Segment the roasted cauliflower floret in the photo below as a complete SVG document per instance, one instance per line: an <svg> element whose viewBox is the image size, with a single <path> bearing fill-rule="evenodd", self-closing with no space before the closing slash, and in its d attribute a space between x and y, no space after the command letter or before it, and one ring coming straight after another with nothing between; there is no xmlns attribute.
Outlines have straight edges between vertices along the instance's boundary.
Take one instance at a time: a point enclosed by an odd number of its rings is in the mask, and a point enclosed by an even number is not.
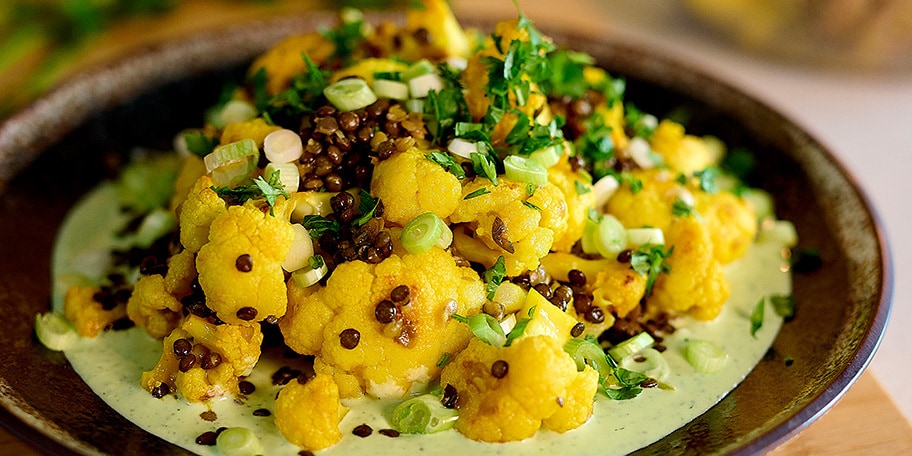
<svg viewBox="0 0 912 456"><path fill-rule="evenodd" d="M163 383L182 395L190 402L200 402L227 394L238 394L238 378L249 374L259 358L263 335L258 326L244 326L224 324L216 325L193 315L186 318L182 325L165 338L162 355L156 367L142 375L142 386L149 391Z"/></svg>
<svg viewBox="0 0 912 456"><path fill-rule="evenodd" d="M329 447L338 442L342 437L339 427L340 422L349 409L341 404L339 389L330 375L318 374L304 384L299 381L292 381L280 391L275 401L275 424L283 436L291 443L311 451L318 451Z"/></svg>
<svg viewBox="0 0 912 456"><path fill-rule="evenodd" d="M464 347L471 334L465 325L450 319L455 312L464 315L477 313L485 299L483 285L476 272L468 268L458 267L450 254L436 247L422 254L399 256L394 254L375 266L356 260L338 265L325 286L312 293L290 292L289 313L279 323L287 345L298 353L316 355L315 367L318 372L332 372L345 397L366 393L378 397L401 397L411 390L422 387L438 374L439 368L435 366L444 353L456 353ZM390 308L391 304L380 304L391 299L391 292L402 284L408 288L409 304L393 305L395 311L387 313L388 318L379 317L378 307ZM353 331L358 332L357 340L352 339ZM359 386L358 391L353 388L355 381Z"/></svg>
<svg viewBox="0 0 912 456"><path fill-rule="evenodd" d="M127 303L126 311L129 318L139 326L143 327L152 338L160 339L168 335L177 325L181 317L182 304L165 289L165 279L160 275L155 274L141 277L136 283L132 294Z"/></svg>
<svg viewBox="0 0 912 456"><path fill-rule="evenodd" d="M456 389L458 397L456 406L461 416L454 427L468 438L491 442L503 442L520 440L533 436L546 420L550 429L560 432L584 423L591 413L598 375L590 369L578 373L576 364L564 350L557 339L546 336L523 337L507 347L500 348L489 345L478 339L473 339L466 348L450 361L442 371L440 385L451 385ZM492 372L494 363L500 361L506 362L506 373L497 379ZM549 419L557 414L564 414L569 422L559 423Z"/></svg>
<svg viewBox="0 0 912 456"><path fill-rule="evenodd" d="M551 250L563 252L569 252L573 246L582 236L590 207L594 207L595 201L595 193L591 191L591 186L587 183L575 172L571 168L565 155L560 162L548 169L548 181L561 190L566 202L566 221L564 230L555 232L555 238ZM581 194L580 188L584 190Z"/></svg>
<svg viewBox="0 0 912 456"><path fill-rule="evenodd" d="M208 307L215 311L220 319L231 324L247 324L270 317L281 317L285 313L287 301L284 275L281 265L289 251L294 238L294 232L290 223L278 217L265 214L248 201L245 206L230 206L226 212L213 220L209 231L209 241L200 250L195 262L199 275L199 282L206 296Z"/></svg>
<svg viewBox="0 0 912 456"><path fill-rule="evenodd" d="M67 320L72 323L79 335L86 337L94 337L98 335L105 329L110 327L117 321L126 316L126 308L122 304L106 310L101 303L95 300L94 296L102 290L98 287L90 286L73 286L68 289L64 298L64 314Z"/></svg>
<svg viewBox="0 0 912 456"><path fill-rule="evenodd" d="M695 195L695 208L708 227L713 245L713 255L721 264L727 264L734 260L743 256L756 237L758 228L755 210L744 200L728 192L721 192L716 194L699 193Z"/></svg>
<svg viewBox="0 0 912 456"><path fill-rule="evenodd" d="M685 129L681 124L665 119L660 122L652 135L650 143L652 150L660 154L663 158L663 163L675 171L690 175L707 167L715 164L716 157L700 138L685 134Z"/></svg>
<svg viewBox="0 0 912 456"><path fill-rule="evenodd" d="M191 285L193 281L197 276L195 261L195 253L188 250L184 250L168 258L168 270L164 277L164 287L167 292L176 297L182 297L191 293Z"/></svg>
<svg viewBox="0 0 912 456"><path fill-rule="evenodd" d="M717 316L730 294L730 286L719 263L714 257L709 231L705 225L693 217L675 219L666 232L666 242L674 247L673 253L666 259L672 270L668 273L659 275L655 283L654 292L649 301L650 305L673 313L688 313L701 320L711 320Z"/></svg>
<svg viewBox="0 0 912 456"><path fill-rule="evenodd" d="M415 147L380 162L375 166L371 184L371 194L384 201L384 216L387 221L403 226L415 217L427 212L432 212L445 220L458 206L462 198L462 187L457 177L424 157L423 153Z"/></svg>
<svg viewBox="0 0 912 456"><path fill-rule="evenodd" d="M262 69L267 75L266 89L269 95L276 95L288 88L293 78L308 71L303 55L307 55L310 60L318 65L330 57L336 51L333 43L318 33L288 37L273 47L253 62L248 73L252 76Z"/></svg>
<svg viewBox="0 0 912 456"><path fill-rule="evenodd" d="M426 31L427 41L426 47L431 48L425 52L431 55L443 57L456 56L467 56L470 51L470 42L447 2L443 0L421 0L420 7L409 8L406 14L406 29L413 35L421 30Z"/></svg>
<svg viewBox="0 0 912 456"><path fill-rule="evenodd" d="M181 243L188 251L198 252L203 245L208 242L209 230L212 221L220 215L226 212L226 204L211 188L214 184L212 177L202 176L195 182L186 199L180 206L180 213L179 222Z"/></svg>
<svg viewBox="0 0 912 456"><path fill-rule="evenodd" d="M459 253L468 259L491 267L500 255L504 255L507 275L513 276L538 267L540 259L546 255L552 246L555 233L563 234L567 228L567 204L559 188L550 183L538 187L530 197L526 184L501 178L496 186L486 179L478 178L463 187L463 194L467 195L485 187L489 193L469 199L463 199L449 220L454 223L466 223L473 233L468 237L461 229L454 229L454 243Z"/></svg>

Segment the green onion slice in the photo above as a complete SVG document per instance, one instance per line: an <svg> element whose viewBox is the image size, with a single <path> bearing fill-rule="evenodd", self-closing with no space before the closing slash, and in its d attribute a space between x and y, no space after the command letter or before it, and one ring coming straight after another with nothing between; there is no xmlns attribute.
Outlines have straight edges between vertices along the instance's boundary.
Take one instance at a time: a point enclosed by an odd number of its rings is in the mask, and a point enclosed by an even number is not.
<svg viewBox="0 0 912 456"><path fill-rule="evenodd" d="M517 182L530 183L537 185L544 185L547 181L547 169L540 163L530 158L523 157L516 155L509 155L504 160L504 167L507 178Z"/></svg>
<svg viewBox="0 0 912 456"><path fill-rule="evenodd" d="M391 420L392 427L401 433L412 434L431 434L452 428L458 418L457 410L445 408L438 398L430 394L425 394L407 400L399 404L393 412Z"/></svg>
<svg viewBox="0 0 912 456"><path fill-rule="evenodd" d="M638 353L643 350L650 347L654 344L654 340L651 335L644 331L626 340L619 343L615 346L609 349L608 352L614 359L619 360Z"/></svg>
<svg viewBox="0 0 912 456"><path fill-rule="evenodd" d="M404 248L410 253L417 254L425 252L438 243L446 241L445 232L451 231L449 229L441 218L432 212L428 212L420 215L409 221L403 229L400 239ZM452 242L452 233L449 233L449 241ZM443 236L444 240L440 241Z"/></svg>
<svg viewBox="0 0 912 456"><path fill-rule="evenodd" d="M712 374L719 372L724 366L727 360L728 356L721 348L720 346L713 342L694 339L688 339L685 347L684 354L685 358L698 372Z"/></svg>
<svg viewBox="0 0 912 456"><path fill-rule="evenodd" d="M594 250L605 258L614 258L627 246L628 242L627 232L621 222L615 216L608 214L604 214L598 223L587 223L585 229L584 236L589 236L588 243L589 248Z"/></svg>
<svg viewBox="0 0 912 456"><path fill-rule="evenodd" d="M42 314L37 314L35 320L35 331L39 341L50 350L61 351L70 347L78 340L78 335L72 325L61 315L55 312L49 312Z"/></svg>
<svg viewBox="0 0 912 456"><path fill-rule="evenodd" d="M373 90L378 97L399 100L407 100L409 97L409 85L403 82L381 79L375 79L373 86Z"/></svg>
<svg viewBox="0 0 912 456"><path fill-rule="evenodd" d="M466 322L472 332L477 338L490 345L497 347L503 346L506 341L506 336L499 322L491 315L484 313L479 313L467 317Z"/></svg>
<svg viewBox="0 0 912 456"><path fill-rule="evenodd" d="M653 348L644 348L636 353L624 357L620 362L620 366L628 370L641 373L658 381L663 381L667 376L669 372L669 367L667 362L662 354Z"/></svg>
<svg viewBox="0 0 912 456"><path fill-rule="evenodd" d="M319 282L328 272L328 268L320 255L310 257L308 266L306 266L291 273L292 278L298 286L305 288L309 287ZM318 261L314 261L315 257L320 259Z"/></svg>
<svg viewBox="0 0 912 456"><path fill-rule="evenodd" d="M578 370L581 371L588 365L594 368L598 371L601 382L613 376L616 365L613 359L609 357L599 345L589 340L581 338L571 338L564 344L564 350L573 358L577 365Z"/></svg>
<svg viewBox="0 0 912 456"><path fill-rule="evenodd" d="M546 168L549 168L555 165L559 162L563 152L563 144L557 144L555 145L551 145L535 151L530 154L531 159L540 163Z"/></svg>
<svg viewBox="0 0 912 456"><path fill-rule="evenodd" d="M241 160L247 160L251 162L255 165L259 158L259 150L254 140L250 138L217 147L214 151L204 157L204 161L208 173L216 169Z"/></svg>
<svg viewBox="0 0 912 456"><path fill-rule="evenodd" d="M222 455L229 456L254 456L259 454L263 454L263 449L256 435L252 430L242 427L233 427L224 430L219 434L216 440L216 445Z"/></svg>
<svg viewBox="0 0 912 456"><path fill-rule="evenodd" d="M352 111L366 107L377 101L377 95L373 92L364 79L358 78L347 78L339 81L326 87L323 92L328 101L341 111Z"/></svg>

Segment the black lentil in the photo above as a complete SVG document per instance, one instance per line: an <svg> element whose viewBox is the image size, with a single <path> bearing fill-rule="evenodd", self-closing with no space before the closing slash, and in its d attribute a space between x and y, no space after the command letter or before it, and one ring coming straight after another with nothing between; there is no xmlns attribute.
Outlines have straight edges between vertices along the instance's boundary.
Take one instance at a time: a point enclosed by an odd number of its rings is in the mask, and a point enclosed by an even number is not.
<svg viewBox="0 0 912 456"><path fill-rule="evenodd" d="M237 310L236 315L239 319L246 321L250 321L255 319L258 313L256 308L252 307L243 307Z"/></svg>
<svg viewBox="0 0 912 456"><path fill-rule="evenodd" d="M255 385L249 381L243 380L245 381L240 381L238 385L240 393L245 395L249 395L253 393L256 389Z"/></svg>
<svg viewBox="0 0 912 456"><path fill-rule="evenodd" d="M572 327L571 332L570 332L572 337L579 337L583 333L585 329L585 325L583 323L579 322Z"/></svg>
<svg viewBox="0 0 912 456"><path fill-rule="evenodd" d="M618 262L623 263L628 263L631 261L632 255L633 253L631 249L626 249L624 250L623 250L618 254L616 258Z"/></svg>
<svg viewBox="0 0 912 456"><path fill-rule="evenodd" d="M562 310L560 311L565 311L573 297L573 293L572 289L568 286L564 285L560 285L552 291L552 295L550 301L556 306Z"/></svg>
<svg viewBox="0 0 912 456"><path fill-rule="evenodd" d="M292 368L288 366L281 366L272 376L272 385L285 385L294 379L301 375L301 371Z"/></svg>
<svg viewBox="0 0 912 456"><path fill-rule="evenodd" d="M341 346L346 349L354 349L359 344L360 340L360 332L353 328L349 328L342 331L339 336Z"/></svg>
<svg viewBox="0 0 912 456"><path fill-rule="evenodd" d="M192 348L192 344L188 339L183 338L176 340L173 344L173 351L176 356L181 357L185 356L189 354Z"/></svg>
<svg viewBox="0 0 912 456"><path fill-rule="evenodd" d="M218 437L218 433L214 431L208 431L203 433L196 437L195 443L199 445L210 446L216 446L216 441Z"/></svg>
<svg viewBox="0 0 912 456"><path fill-rule="evenodd" d="M267 417L272 415L270 414L272 414L270 410L263 408L259 408L261 409L257 409L252 412L253 415L259 417Z"/></svg>
<svg viewBox="0 0 912 456"><path fill-rule="evenodd" d="M381 323L386 324L393 322L396 318L398 311L397 307L391 300L382 300L375 308L375 312L374 312L376 320Z"/></svg>
<svg viewBox="0 0 912 456"><path fill-rule="evenodd" d="M533 286L533 290L534 289L545 298L550 300L552 296L553 291L546 283L540 283Z"/></svg>
<svg viewBox="0 0 912 456"><path fill-rule="evenodd" d="M658 385L658 381L652 378L648 378L640 383L639 386L643 388L652 388L657 386Z"/></svg>
<svg viewBox="0 0 912 456"><path fill-rule="evenodd" d="M391 291L390 295L390 299L395 303L399 305L407 305L410 301L410 288L406 285L399 285Z"/></svg>
<svg viewBox="0 0 912 456"><path fill-rule="evenodd" d="M499 379L504 377L508 374L509 366L507 362L503 360L497 360L492 364L491 371L492 376Z"/></svg>
<svg viewBox="0 0 912 456"><path fill-rule="evenodd" d="M598 324L603 322L605 317L604 312L600 307L594 305L589 307L584 315L585 320L594 323Z"/></svg>
<svg viewBox="0 0 912 456"><path fill-rule="evenodd" d="M444 388L443 394L441 400L441 404L446 408L450 409L454 409L456 405L458 398L458 393L455 387L449 384L447 384Z"/></svg>
<svg viewBox="0 0 912 456"><path fill-rule="evenodd" d="M297 453L298 455L299 456L314 456L316 455L312 452L308 450L302 450Z"/></svg>
<svg viewBox="0 0 912 456"><path fill-rule="evenodd" d="M253 261L252 257L248 254L243 254L238 256L236 260L235 266L238 271L243 272L250 272L253 267Z"/></svg>
<svg viewBox="0 0 912 456"><path fill-rule="evenodd" d="M587 278L584 272L580 270L575 269L568 271L568 280L571 286L576 287L581 287L585 286L587 282Z"/></svg>
<svg viewBox="0 0 912 456"><path fill-rule="evenodd" d="M394 429L382 429L377 432L380 434L388 437L395 438L400 436L400 432Z"/></svg>
<svg viewBox="0 0 912 456"><path fill-rule="evenodd" d="M154 397L159 399L167 395L171 392L170 386L166 383L161 383L152 389L151 394Z"/></svg>
<svg viewBox="0 0 912 456"><path fill-rule="evenodd" d="M200 357L200 367L205 370L209 370L218 367L222 362L220 353L215 352L211 352Z"/></svg>
<svg viewBox="0 0 912 456"><path fill-rule="evenodd" d="M312 364L308 363L302 369L297 377L297 381L301 384L305 384L316 377L316 373L314 368Z"/></svg>
<svg viewBox="0 0 912 456"><path fill-rule="evenodd" d="M586 294L575 294L573 298L573 303L575 311L579 314L585 314L592 304L592 297Z"/></svg>
<svg viewBox="0 0 912 456"><path fill-rule="evenodd" d="M515 251L513 244L506 236L506 226L500 217L495 217L492 225L492 229L491 233L493 241L504 250L509 253L514 253Z"/></svg>
<svg viewBox="0 0 912 456"><path fill-rule="evenodd" d="M179 361L179 368L180 372L187 372L195 366L197 361L197 357L191 354L186 356L181 357Z"/></svg>
<svg viewBox="0 0 912 456"><path fill-rule="evenodd" d="M356 436L364 438L369 436L372 434L373 430L368 424L362 424L355 427L352 432Z"/></svg>

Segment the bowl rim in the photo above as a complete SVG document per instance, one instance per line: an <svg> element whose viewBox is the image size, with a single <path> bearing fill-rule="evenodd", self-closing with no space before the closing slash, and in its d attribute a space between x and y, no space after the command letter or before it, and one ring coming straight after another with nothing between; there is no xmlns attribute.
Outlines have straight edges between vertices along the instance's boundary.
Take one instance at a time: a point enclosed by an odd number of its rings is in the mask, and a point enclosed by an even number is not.
<svg viewBox="0 0 912 456"><path fill-rule="evenodd" d="M123 104L140 95L170 83L204 73L218 71L250 61L270 44L295 32L306 32L335 19L334 11L322 10L299 15L254 20L230 27L217 27L135 49L128 54L101 67L75 75L7 118L0 123L0 197L11 179L26 167L40 152L96 115ZM883 338L891 311L894 282L893 262L883 223L870 199L855 177L825 144L794 121L755 96L693 65L689 65L657 49L649 49L611 35L593 36L591 32L549 30L545 20L539 27L558 42L596 39L624 52L647 55L704 83L711 84L721 92L749 104L763 113L795 127L797 133L822 154L851 185L871 223L880 255L879 274L881 283L876 311L851 359L827 387L790 417L730 452L735 455L758 454L768 451L796 435L834 406L858 379L870 363ZM0 378L0 425L32 446L49 454L77 454L91 451L66 433L55 433L52 424L41 421L39 413L7 397L15 389ZM230 59L214 58L213 48L224 46L227 38L238 50ZM459 15L463 25L485 24L489 26L495 22L476 12L469 16ZM370 20L397 18L392 13L368 12ZM91 104L84 101L83 91L98 95ZM62 121L51 113L62 112L65 106L69 115ZM43 121L39 126L48 127L41 133L34 132L36 118ZM167 64L186 61L191 56L191 67ZM108 80L108 84L98 88L98 79ZM161 72L163 66L171 69ZM648 83L662 84L646 79Z"/></svg>

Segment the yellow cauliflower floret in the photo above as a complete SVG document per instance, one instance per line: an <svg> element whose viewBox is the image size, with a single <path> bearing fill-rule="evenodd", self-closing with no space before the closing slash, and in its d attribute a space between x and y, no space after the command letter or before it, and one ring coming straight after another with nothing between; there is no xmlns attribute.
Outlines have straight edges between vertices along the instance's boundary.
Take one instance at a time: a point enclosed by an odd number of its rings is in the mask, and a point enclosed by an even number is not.
<svg viewBox="0 0 912 456"><path fill-rule="evenodd" d="M185 372L177 371L174 375L174 381L178 392L189 402L204 402L211 399L221 397L227 394L238 394L238 380L233 374L233 370L230 364L221 364L209 370L198 367L191 368Z"/></svg>
<svg viewBox="0 0 912 456"><path fill-rule="evenodd" d="M92 286L73 286L68 289L64 298L64 314L67 320L72 323L78 333L84 337L95 337L118 320L126 316L126 309L121 304L109 310L105 310L100 302L95 301L94 295L102 289Z"/></svg>
<svg viewBox="0 0 912 456"><path fill-rule="evenodd" d="M508 347L498 348L474 338L468 346L448 363L441 374L440 385L453 385L458 395L457 406L460 416L454 427L470 439L492 442L516 441L531 437L543 425L543 421L561 412L562 406L572 408L564 413L578 425L585 421L591 412L593 397L599 377L586 371L578 372L576 364L564 350L559 340L546 336L533 336L519 339ZM499 360L506 361L508 368L505 376L498 379L492 373L492 365ZM559 431L567 430L553 421L549 427Z"/></svg>
<svg viewBox="0 0 912 456"><path fill-rule="evenodd" d="M191 315L184 322L181 327L194 342L204 344L211 352L219 354L222 363L230 365L234 376L239 377L249 375L261 355L260 347L263 339L263 335L259 325L237 325L225 324L215 325L201 318Z"/></svg>
<svg viewBox="0 0 912 456"><path fill-rule="evenodd" d="M665 231L671 222L673 216L672 207L684 188L675 180L676 176L666 170L651 170L631 171L632 176L638 179L643 183L643 187L635 194L628 185L621 185L608 202L605 211L617 217L626 228L654 227Z"/></svg>
<svg viewBox="0 0 912 456"><path fill-rule="evenodd" d="M140 278L135 285L133 292L127 304L127 315L134 323L145 328L149 335L156 339L160 339L168 335L176 327L181 317L182 304L166 290L164 278L160 275L148 275Z"/></svg>
<svg viewBox="0 0 912 456"><path fill-rule="evenodd" d="M169 209L176 215L180 216L180 209L181 205L187 198L189 194L200 177L206 174L206 168L202 158L193 155L182 158L181 166L175 182L175 190L169 205Z"/></svg>
<svg viewBox="0 0 912 456"><path fill-rule="evenodd" d="M208 240L210 226L213 220L226 212L226 204L211 188L214 184L211 177L202 176L194 184L185 201L181 204L179 222L181 243L188 251L197 252Z"/></svg>
<svg viewBox="0 0 912 456"><path fill-rule="evenodd" d="M721 192L717 194L707 194L702 192L695 195L695 208L709 229L713 245L713 255L721 264L726 264L744 255L754 240L757 233L756 213L752 206L742 199L729 192Z"/></svg>
<svg viewBox="0 0 912 456"><path fill-rule="evenodd" d="M172 295L176 297L182 297L191 293L191 284L197 276L195 264L195 253L188 250L184 250L168 258L168 269L164 279L165 290Z"/></svg>
<svg viewBox="0 0 912 456"><path fill-rule="evenodd" d="M657 126L650 141L650 145L652 150L662 155L664 164L676 171L689 175L713 165L715 156L706 145L702 139L686 134L683 125L664 118Z"/></svg>
<svg viewBox="0 0 912 456"><path fill-rule="evenodd" d="M606 262L606 267L597 273L590 285L593 296L593 305L598 305L605 311L605 315L614 315L622 318L639 305L645 293L647 278L633 270L629 264L610 260Z"/></svg>
<svg viewBox="0 0 912 456"><path fill-rule="evenodd" d="M297 381L292 381L280 391L275 401L275 424L283 436L291 443L311 451L317 451L330 447L343 437L338 424L349 410L340 403L339 388L330 376L318 374L304 385Z"/></svg>
<svg viewBox="0 0 912 456"><path fill-rule="evenodd" d="M477 178L463 187L464 196L485 187L489 193L469 199L462 199L457 209L450 217L452 223L466 223L473 231L473 236L469 237L459 229L454 230L454 243L459 253L469 260L478 262L490 267L502 254L505 258L506 274L512 276L517 275L526 270L535 269L539 264L540 259L546 255L552 246L555 233L564 233L567 228L567 205L563 195L557 187L550 183L538 187L532 196L528 196L526 184L501 178L496 186L485 178ZM494 242L495 231L501 232L501 243ZM538 210L523 203L523 200L542 209ZM495 230L495 224L504 228Z"/></svg>
<svg viewBox="0 0 912 456"><path fill-rule="evenodd" d="M179 369L179 361L173 350L173 346L175 341L186 337L186 332L178 328L164 338L162 354L159 361L153 369L142 373L140 385L146 390L150 392L155 388L162 384L166 384L171 391L176 391L175 376Z"/></svg>
<svg viewBox="0 0 912 456"><path fill-rule="evenodd" d="M422 387L438 374L436 364L444 353L456 353L464 347L471 335L466 326L449 318L454 312L463 315L476 314L485 300L483 284L472 269L457 267L452 255L436 247L422 254L399 256L394 254L377 265L356 261L344 263L338 266L323 287L312 293L290 292L289 312L279 323L287 345L299 353L317 355L315 366L318 372L331 372L348 397L364 392L377 397L401 397L414 388ZM405 284L410 290L410 304L398 306L395 320L385 324L376 319L375 310L379 302L390 299L391 290ZM360 340L354 348L343 348L340 335L350 328L359 332ZM356 391L352 386L356 383L360 386Z"/></svg>
<svg viewBox="0 0 912 456"><path fill-rule="evenodd" d="M567 389L567 394L561 403L561 407L553 414L542 421L542 428L556 432L563 433L575 429L585 423L592 415L594 404L594 399L598 386L598 371L587 366L583 371L579 372Z"/></svg>
<svg viewBox="0 0 912 456"><path fill-rule="evenodd" d="M578 173L573 172L565 156L559 162L548 170L548 181L562 191L566 205L566 216L565 229L560 232L556 231L554 241L551 250L556 251L569 252L573 246L582 236L588 215L589 208L593 207L595 203L595 193L590 190L591 186L582 179ZM590 191L580 194L576 187L581 186Z"/></svg>
<svg viewBox="0 0 912 456"><path fill-rule="evenodd" d="M267 92L271 95L277 95L289 87L292 79L296 76L307 72L307 66L302 54L306 54L317 66L332 55L336 47L319 33L312 33L306 35L292 36L280 42L255 60L250 67L249 75L256 74L260 69L264 69L268 78L266 85Z"/></svg>
<svg viewBox="0 0 912 456"><path fill-rule="evenodd" d="M294 238L294 232L289 222L278 217L265 214L249 202L243 206L232 206L223 214L213 220L209 232L209 241L200 250L196 260L199 282L207 298L207 304L223 321L233 324L248 324L271 316L280 317L285 313L287 300L284 274L281 265L289 251ZM252 320L245 320L236 316L239 310L247 307L255 309L256 313Z"/></svg>
<svg viewBox="0 0 912 456"><path fill-rule="evenodd" d="M655 283L653 296L649 300L650 305L675 313L689 313L695 317L704 320L710 320L717 316L730 293L730 286L718 261L714 260L712 245L707 227L693 217L676 218L666 232L666 243L675 247L672 255L666 260L672 269L669 273L659 275Z"/></svg>
<svg viewBox="0 0 912 456"><path fill-rule="evenodd" d="M281 127L267 124L263 118L256 118L249 121L229 123L224 129L220 138L220 144L224 145L240 141L246 139L252 139L257 145L257 147L262 148L264 143L265 137L271 133L280 129Z"/></svg>
<svg viewBox="0 0 912 456"><path fill-rule="evenodd" d="M371 182L371 194L384 201L384 216L387 221L403 226L415 217L427 212L432 212L445 220L458 206L462 198L462 187L457 177L426 158L422 152L415 147L378 163L375 167Z"/></svg>
<svg viewBox="0 0 912 456"><path fill-rule="evenodd" d="M467 56L470 51L470 42L448 4L445 0L421 0L421 5L409 8L406 14L406 29L413 34L422 29L427 32L427 46L435 50L434 54L438 54L443 57L454 56Z"/></svg>

